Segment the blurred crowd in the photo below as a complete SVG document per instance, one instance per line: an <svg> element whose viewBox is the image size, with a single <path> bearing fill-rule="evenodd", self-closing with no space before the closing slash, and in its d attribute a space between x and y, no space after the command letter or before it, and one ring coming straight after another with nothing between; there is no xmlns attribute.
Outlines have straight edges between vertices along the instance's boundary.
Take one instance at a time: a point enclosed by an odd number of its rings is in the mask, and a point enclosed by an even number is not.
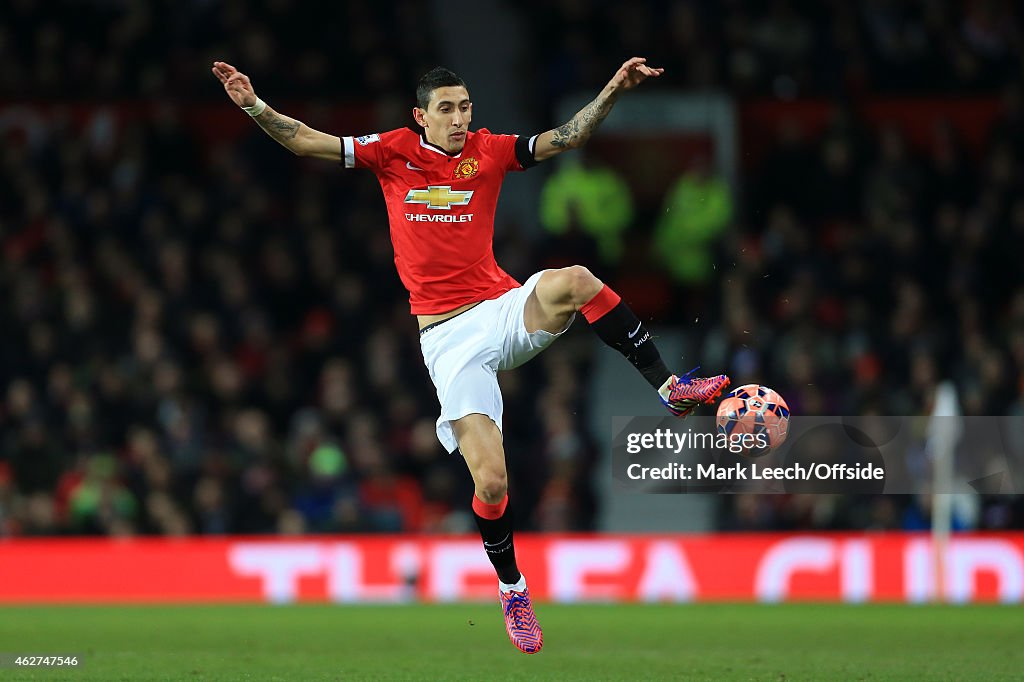
<svg viewBox="0 0 1024 682"><path fill-rule="evenodd" d="M581 84L591 89L606 83L609 45L624 54L649 56L651 63L666 67L665 79L677 87L724 89L739 95L770 95L785 99L815 95L842 96L876 93L902 94L986 92L1022 75L1022 40L1019 5L1011 0L728 0L716 1L656 0L647 2L568 0L541 2L529 2L531 16L545 18L529 24L545 50L538 50L538 76L545 81L550 99Z"/></svg>
<svg viewBox="0 0 1024 682"><path fill-rule="evenodd" d="M665 220L681 220L670 197L629 232L631 248L643 254L643 263L625 261L601 274L653 287L645 269L682 244L689 255L713 245L710 269L672 254L661 266L676 305L658 313L689 330L702 365L727 368L735 383L763 383L781 390L795 414L928 414L939 381L955 379L965 415L1024 415L1024 281L1019 254L1024 253L1024 94L1024 35L1019 4L1004 0L954 1L926 0L797 1L601 3L564 0L533 5L555 20L537 25L539 39L550 47L536 66L552 102L565 90L600 87L606 80L608 44L666 67L665 81L687 89L724 89L742 102L757 98L794 102L805 97L827 97L836 102L824 131L809 133L795 117L782 119L768 153L745 167L738 210L708 231L705 216L718 201L703 168L690 173L695 196L686 226L666 233ZM931 514L926 481L919 497L755 496L720 497L721 527L739 530L823 528L926 528ZM999 97L1001 114L973 149L949 121L930 122L926 143L914 146L905 127L860 117L856 103L869 96L956 96ZM982 496L956 504L958 528L1024 527L1024 500ZM591 256L599 263L606 238L624 233L595 227ZM577 240L556 237L567 255L582 251ZM653 248L636 249L646 239Z"/></svg>
<svg viewBox="0 0 1024 682"><path fill-rule="evenodd" d="M10 1L0 9L0 94L7 102L34 102L43 109L0 108L0 326L0 535L467 531L472 484L462 462L444 452L434 435L437 401L422 363L414 321L394 270L383 202L374 176L292 158L237 112L246 136L213 146L166 96L231 107L207 67L214 57L232 57L263 90L299 98L351 98L409 100L416 76L438 59L428 19L411 3L338 3L312 19L283 2L116 3ZM654 273L700 313L680 318L704 365L781 390L796 414L926 414L938 381L956 379L967 415L1024 415L1024 284L1018 259L1024 251L1024 108L1018 86L1024 51L1012 2L709 2L595 3L567 0L542 6L551 21L533 22L532 39L552 55L544 70L548 98L605 82L609 46L665 59L670 86L724 88L741 98L874 93L970 93L1001 97L1001 115L979 149L969 149L951 125L936 125L925 147L915 147L897 125L868 125L853 106L837 105L824 132L811 134L795 124L781 126L768 153L745 171L721 232L706 247L713 266L703 281L681 286L667 267ZM506 406L505 435L518 526L534 530L590 530L595 525L594 438L584 427L588 370L600 348L582 322L533 363L501 377ZM916 528L927 524L927 497L721 497L722 528ZM513 226L499 226L498 261L521 281L536 269L602 251L579 234L534 240ZM988 497L960 505L962 527L1022 527L1024 509L1016 498ZM97 108L81 119L47 101L146 99L159 97L149 116L119 119ZM651 238L640 206L632 232Z"/></svg>
<svg viewBox="0 0 1024 682"><path fill-rule="evenodd" d="M230 59L242 65L255 83L279 97L295 96L325 98L332 100L388 96L401 91L436 64L437 49L430 20L424 20L421 4L406 0L386 2L351 0L341 3L318 3L314 11L301 9L288 0L198 0L191 2L112 0L8 0L0 8L0 59L6 65L0 73L0 97L103 100L122 98L218 99L224 95L218 82L209 78L209 65L216 59Z"/></svg>
<svg viewBox="0 0 1024 682"><path fill-rule="evenodd" d="M1013 0L647 0L639 3L625 0L533 2L514 3L535 49L524 49L523 61L533 61L532 74L543 82L549 105L569 89L601 87L607 79L609 53L644 55L667 68L664 82L675 87L724 89L742 95L773 95L784 98L887 92L900 94L986 92L1022 75L1020 9ZM411 1L322 3L313 11L299 11L288 0L199 0L183 3L118 0L8 0L0 10L0 96L104 99L167 96L218 98L220 90L204 76L210 61L230 55L258 82L278 96L353 98L392 96L436 63L435 22L454 20L430 5Z"/></svg>
<svg viewBox="0 0 1024 682"><path fill-rule="evenodd" d="M775 145L747 182L746 224L737 226L737 238L722 242L722 259L736 263L719 290L718 307L723 323L705 339L705 358L723 361L741 382L767 376L782 390L795 414L930 414L939 381L953 379L964 415L1024 415L1024 286L1019 254L1024 253L1024 112L1019 85L1010 83L1002 92L1002 112L979 149L969 151L953 126L941 121L930 129L926 146L914 148L905 129L889 124L869 127L848 109L838 105L823 133L808 140L796 124L784 122ZM801 513L768 499L746 500L735 509L738 525L765 528L785 526L799 519L808 526L914 528L927 523L926 499L883 498L861 505L822 497L803 501ZM1024 526L1024 506L1018 498L975 500L985 508L963 513L976 527ZM971 456L969 443L960 456Z"/></svg>

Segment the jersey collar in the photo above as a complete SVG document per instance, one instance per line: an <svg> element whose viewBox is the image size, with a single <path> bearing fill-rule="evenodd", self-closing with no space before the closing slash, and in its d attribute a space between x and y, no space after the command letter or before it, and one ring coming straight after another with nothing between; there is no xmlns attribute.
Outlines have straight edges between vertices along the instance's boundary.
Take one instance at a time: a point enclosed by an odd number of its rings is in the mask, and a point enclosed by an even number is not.
<svg viewBox="0 0 1024 682"><path fill-rule="evenodd" d="M452 154L435 144L428 142L425 136L425 133L422 128L418 130L409 125L409 129L418 134L420 146L425 149L438 153L451 158L460 158L462 153L461 151L457 154ZM467 142L469 132L467 130Z"/></svg>

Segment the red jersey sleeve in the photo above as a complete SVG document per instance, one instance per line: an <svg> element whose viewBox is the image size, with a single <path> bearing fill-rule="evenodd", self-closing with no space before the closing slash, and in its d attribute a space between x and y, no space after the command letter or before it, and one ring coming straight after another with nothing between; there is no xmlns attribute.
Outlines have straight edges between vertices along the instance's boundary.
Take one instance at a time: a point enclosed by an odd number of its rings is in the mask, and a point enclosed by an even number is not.
<svg viewBox="0 0 1024 682"><path fill-rule="evenodd" d="M536 162L533 157L536 135L528 138L517 135L503 134L492 134L488 129L479 129L478 133L484 136L490 146L491 155L500 162L504 171L521 171L533 166Z"/></svg>
<svg viewBox="0 0 1024 682"><path fill-rule="evenodd" d="M342 163L347 168L367 168L376 171L384 167L389 160L390 142L397 131L390 131L384 133L342 137Z"/></svg>

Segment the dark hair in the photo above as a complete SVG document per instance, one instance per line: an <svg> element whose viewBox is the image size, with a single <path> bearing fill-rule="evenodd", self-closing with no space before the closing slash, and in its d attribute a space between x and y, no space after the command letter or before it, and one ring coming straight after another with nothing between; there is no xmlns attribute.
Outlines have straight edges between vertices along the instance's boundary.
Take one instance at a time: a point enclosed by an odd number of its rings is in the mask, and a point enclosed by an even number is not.
<svg viewBox="0 0 1024 682"><path fill-rule="evenodd" d="M423 109L427 109L433 91L439 88L446 87L466 87L465 82L453 72L443 67L437 66L425 74L419 79L416 90L417 106Z"/></svg>

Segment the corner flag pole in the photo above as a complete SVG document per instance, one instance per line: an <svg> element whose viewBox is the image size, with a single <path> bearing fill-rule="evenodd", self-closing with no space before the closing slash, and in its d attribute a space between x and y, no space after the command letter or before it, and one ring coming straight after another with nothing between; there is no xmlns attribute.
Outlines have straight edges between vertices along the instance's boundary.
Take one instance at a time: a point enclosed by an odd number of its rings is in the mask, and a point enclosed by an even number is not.
<svg viewBox="0 0 1024 682"><path fill-rule="evenodd" d="M952 522L952 501L955 449L961 434L960 411L957 390L952 381L945 381L940 384L936 391L933 411L929 422L927 447L932 459L932 533L934 590L933 601L944 602L947 596L946 583L946 565Z"/></svg>

